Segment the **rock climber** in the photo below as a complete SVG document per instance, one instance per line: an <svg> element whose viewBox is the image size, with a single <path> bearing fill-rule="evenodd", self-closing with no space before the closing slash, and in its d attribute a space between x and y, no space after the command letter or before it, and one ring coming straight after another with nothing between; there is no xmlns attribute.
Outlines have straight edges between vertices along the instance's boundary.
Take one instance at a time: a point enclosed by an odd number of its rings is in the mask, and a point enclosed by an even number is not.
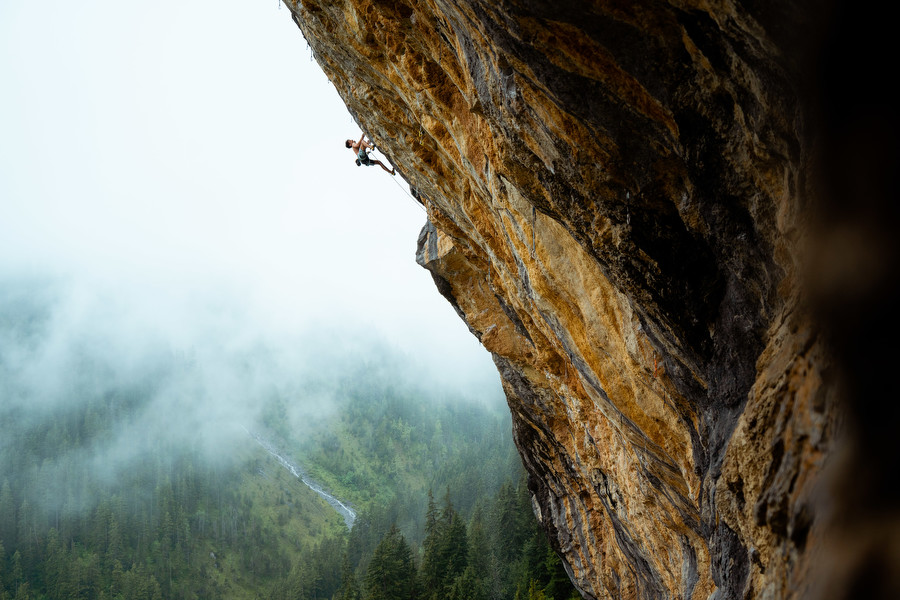
<svg viewBox="0 0 900 600"><path fill-rule="evenodd" d="M356 162L358 166L363 165L367 166L378 165L384 170L392 175L396 174L394 168L389 169L380 161L376 159L372 159L367 153L367 149L374 149L376 145L369 141L365 141L365 134L363 134L357 143L350 139L346 139L345 146L353 151L357 158Z"/></svg>

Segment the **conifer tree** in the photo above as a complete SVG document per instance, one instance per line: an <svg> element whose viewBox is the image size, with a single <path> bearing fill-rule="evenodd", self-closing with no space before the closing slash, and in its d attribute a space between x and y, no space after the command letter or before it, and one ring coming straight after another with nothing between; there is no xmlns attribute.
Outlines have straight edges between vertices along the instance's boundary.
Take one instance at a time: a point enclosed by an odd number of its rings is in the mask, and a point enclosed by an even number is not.
<svg viewBox="0 0 900 600"><path fill-rule="evenodd" d="M441 554L444 562L446 571L445 578L445 586L450 585L455 578L462 574L467 565L468 545L466 527L462 518L449 505L450 511L446 518L446 524Z"/></svg>
<svg viewBox="0 0 900 600"><path fill-rule="evenodd" d="M5 574L6 558L5 549L3 545L2 539L0 539L0 600L3 597L5 588Z"/></svg>
<svg viewBox="0 0 900 600"><path fill-rule="evenodd" d="M11 549L16 547L16 514L15 501L12 494L11 487L8 480L4 479L0 493L0 540L7 544Z"/></svg>
<svg viewBox="0 0 900 600"><path fill-rule="evenodd" d="M108 538L108 542L106 550L106 558L107 564L112 565L123 558L123 553L122 538L118 521L113 514L110 519Z"/></svg>
<svg viewBox="0 0 900 600"><path fill-rule="evenodd" d="M36 549L34 547L35 536L31 535L33 531L31 527L31 508L27 499L24 498L16 514L17 518L16 534L17 548L22 549L28 558L32 557Z"/></svg>
<svg viewBox="0 0 900 600"><path fill-rule="evenodd" d="M422 579L426 598L430 600L446 598L456 578L462 574L467 565L468 545L465 523L455 510L451 501L448 487L440 514L436 516L432 497L429 493L429 508L426 517L426 526L427 536L424 543L424 551L422 571Z"/></svg>
<svg viewBox="0 0 900 600"><path fill-rule="evenodd" d="M484 511L480 502L475 508L468 530L468 567L471 567L476 577L480 579L487 578L491 570L491 553L490 546L484 522Z"/></svg>
<svg viewBox="0 0 900 600"><path fill-rule="evenodd" d="M109 591L111 598L116 598L121 593L124 576L124 570L122 565L117 559L113 564Z"/></svg>
<svg viewBox="0 0 900 600"><path fill-rule="evenodd" d="M32 600L34 597L31 592L29 583L26 582L19 584L16 591L15 600Z"/></svg>
<svg viewBox="0 0 900 600"><path fill-rule="evenodd" d="M361 600L361 594L358 582L350 561L348 552L345 552L343 557L341 571L341 581L340 586L335 595L335 600Z"/></svg>
<svg viewBox="0 0 900 600"><path fill-rule="evenodd" d="M543 589L549 599L556 600L566 600L573 597L573 587L571 582L560 558L550 545L546 543L546 548L545 569L549 576L549 580Z"/></svg>
<svg viewBox="0 0 900 600"><path fill-rule="evenodd" d="M431 536L433 536L437 527L438 513L431 488L428 489L428 497L425 526L425 531L426 539Z"/></svg>
<svg viewBox="0 0 900 600"><path fill-rule="evenodd" d="M66 582L67 576L65 565L67 558L60 545L56 528L51 528L47 536L45 558L43 566L46 590L49 591L52 597L62 597L63 589Z"/></svg>
<svg viewBox="0 0 900 600"><path fill-rule="evenodd" d="M518 552L521 548L522 539L517 512L517 504L515 491L510 482L506 482L501 487L497 495L494 508L494 516L493 539L495 552L503 563L510 564L514 561Z"/></svg>
<svg viewBox="0 0 900 600"><path fill-rule="evenodd" d="M428 504L425 523L425 539L423 543L423 555L421 573L421 579L424 596L427 600L438 599L442 586L444 567L440 553L442 534L443 520L439 514L434 501L432 490L428 490Z"/></svg>
<svg viewBox="0 0 900 600"><path fill-rule="evenodd" d="M376 548L370 561L365 580L366 593L365 600L416 600L416 576L410 548L406 541L395 525L390 530Z"/></svg>
<svg viewBox="0 0 900 600"><path fill-rule="evenodd" d="M17 550L16 550L13 556L12 563L12 569L11 576L13 584L13 589L17 590L22 583L24 575L22 565L21 553Z"/></svg>
<svg viewBox="0 0 900 600"><path fill-rule="evenodd" d="M538 582L534 579L530 579L529 584L527 589L527 593L521 595L517 592L516 596L516 600L549 600L545 593L538 586Z"/></svg>
<svg viewBox="0 0 900 600"><path fill-rule="evenodd" d="M477 576L473 568L469 565L465 570L453 583L447 596L448 600L488 600L489 597L485 581Z"/></svg>

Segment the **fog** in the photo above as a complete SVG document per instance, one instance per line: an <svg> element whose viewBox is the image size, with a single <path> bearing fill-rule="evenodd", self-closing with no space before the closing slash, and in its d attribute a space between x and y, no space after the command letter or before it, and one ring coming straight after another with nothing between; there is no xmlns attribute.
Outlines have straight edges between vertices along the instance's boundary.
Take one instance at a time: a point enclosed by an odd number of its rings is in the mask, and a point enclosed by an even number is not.
<svg viewBox="0 0 900 600"><path fill-rule="evenodd" d="M296 427L334 409L327 381L390 363L393 375L423 389L502 407L502 395L493 363L414 259L416 237L426 215L405 193L406 183L377 169L357 168L342 141L361 132L314 61L299 30L279 2L169 0L151 5L98 0L80 3L9 0L0 7L0 175L0 378L0 450L10 443L9 429L71 411L77 404L113 394L145 396L138 413L95 446L78 448L78 460L95 464L98 476L114 477L161 439L194 444L211 458L227 452L272 396L287 399Z"/></svg>
<svg viewBox="0 0 900 600"><path fill-rule="evenodd" d="M275 400L287 406L288 427L298 440L340 407L341 389L350 378L361 382L371 377L373 387L383 386L387 377L397 386L420 390L421 402L445 401L499 404L499 388L488 371L460 372L454 364L444 367L413 356L410 351L367 333L340 326L311 325L303 330L274 331L262 326L251 303L242 303L239 294L217 296L214 302L198 293L162 297L141 294L137 289L103 290L100 286L46 279L5 278L0 299L0 419L5 433L0 439L0 457L13 457L17 449L8 445L27 440L29 432L66 419L89 420L92 412L112 410L100 417L90 437L65 442L66 456L47 454L40 482L61 482L86 470L92 481L111 482L129 470L135 462L169 447L175 453L187 448L209 462L229 461L235 449L250 442L245 428L265 433L260 416ZM59 503L51 487L25 491L35 503ZM83 508L94 500L88 495L69 508Z"/></svg>

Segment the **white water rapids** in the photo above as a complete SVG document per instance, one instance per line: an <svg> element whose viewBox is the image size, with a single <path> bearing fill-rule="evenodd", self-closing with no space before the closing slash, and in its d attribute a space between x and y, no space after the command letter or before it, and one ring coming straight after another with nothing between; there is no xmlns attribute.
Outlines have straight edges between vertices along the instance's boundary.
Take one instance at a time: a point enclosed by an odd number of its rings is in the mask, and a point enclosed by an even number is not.
<svg viewBox="0 0 900 600"><path fill-rule="evenodd" d="M246 432L262 447L284 467L293 475L313 491L319 495L341 515L348 529L352 529L357 516L354 510L324 490L314 481L299 467L280 454L272 444L258 435L245 428Z"/></svg>

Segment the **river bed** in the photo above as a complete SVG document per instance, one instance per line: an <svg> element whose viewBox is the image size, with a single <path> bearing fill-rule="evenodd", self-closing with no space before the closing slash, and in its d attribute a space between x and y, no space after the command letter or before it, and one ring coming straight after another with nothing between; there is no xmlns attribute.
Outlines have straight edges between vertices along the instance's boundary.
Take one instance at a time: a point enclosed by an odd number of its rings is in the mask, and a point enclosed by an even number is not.
<svg viewBox="0 0 900 600"><path fill-rule="evenodd" d="M344 520L348 530L352 528L357 516L354 510L347 505L324 490L319 484L309 477L303 469L285 457L269 442L263 438L245 428L248 434L263 448L285 468L293 475L313 491L319 495L341 515Z"/></svg>

